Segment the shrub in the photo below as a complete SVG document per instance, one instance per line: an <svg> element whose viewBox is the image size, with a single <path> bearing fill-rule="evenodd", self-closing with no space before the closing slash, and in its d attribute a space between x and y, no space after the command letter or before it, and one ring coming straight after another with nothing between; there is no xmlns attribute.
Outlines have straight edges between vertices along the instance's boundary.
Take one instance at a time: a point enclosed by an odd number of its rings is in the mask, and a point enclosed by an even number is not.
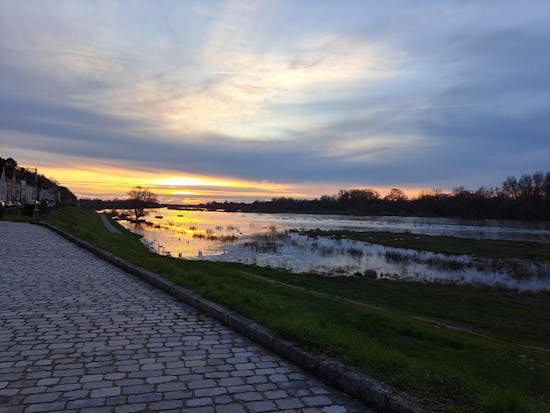
<svg viewBox="0 0 550 413"><path fill-rule="evenodd" d="M23 211L24 215L26 215L32 217L34 212L35 206L34 204L25 204L23 207ZM39 216L46 216L49 212L49 208L47 204L48 203L40 203L38 206L39 212Z"/></svg>

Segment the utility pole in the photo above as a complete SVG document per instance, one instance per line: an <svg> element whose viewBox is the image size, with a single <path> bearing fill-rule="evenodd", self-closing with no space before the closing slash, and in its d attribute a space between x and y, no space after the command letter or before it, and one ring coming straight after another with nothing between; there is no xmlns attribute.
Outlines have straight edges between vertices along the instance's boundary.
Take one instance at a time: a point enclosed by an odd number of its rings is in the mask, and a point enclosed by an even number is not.
<svg viewBox="0 0 550 413"><path fill-rule="evenodd" d="M33 212L33 221L37 221L39 217L39 212L38 199L39 195L38 186L38 181L37 168L35 168L35 173L36 193L36 197L35 204Z"/></svg>

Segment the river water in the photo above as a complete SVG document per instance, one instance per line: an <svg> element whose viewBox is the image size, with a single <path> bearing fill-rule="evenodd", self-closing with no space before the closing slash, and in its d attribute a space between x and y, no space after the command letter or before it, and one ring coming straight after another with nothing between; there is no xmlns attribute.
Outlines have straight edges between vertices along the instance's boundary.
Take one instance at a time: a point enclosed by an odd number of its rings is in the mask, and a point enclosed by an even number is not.
<svg viewBox="0 0 550 413"><path fill-rule="evenodd" d="M406 217L364 217L321 215L235 213L205 211L182 211L163 208L150 210L146 224L137 225L126 221L119 221L123 226L141 235L145 244L154 252L179 258L217 261L238 262L285 269L298 273L312 273L330 276L363 276L425 282L450 282L462 284L489 285L516 289L522 291L550 291L550 263L538 263L522 260L477 259L467 256L448 255L394 248L357 241L319 237L314 238L288 231L294 229L342 229L360 231L374 231L407 232L432 235L446 235L473 238L550 242L550 223L538 223L509 221Z"/></svg>

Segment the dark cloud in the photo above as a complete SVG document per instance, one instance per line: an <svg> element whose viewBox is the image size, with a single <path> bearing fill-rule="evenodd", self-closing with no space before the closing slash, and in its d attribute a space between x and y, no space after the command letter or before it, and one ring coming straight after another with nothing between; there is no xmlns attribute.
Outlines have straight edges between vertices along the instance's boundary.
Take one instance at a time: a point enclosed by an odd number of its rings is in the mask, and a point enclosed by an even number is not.
<svg viewBox="0 0 550 413"><path fill-rule="evenodd" d="M0 123L4 130L18 133L18 145L31 147L36 150L47 151L77 156L83 155L108 161L118 160L160 168L185 170L203 174L225 175L254 180L311 181L335 181L339 180L362 181L367 165L350 165L343 159L332 156L327 151L327 144L337 148L339 141L346 142L335 135L341 126L319 130L309 136L277 142L245 141L214 135L178 139L173 136L152 135L137 137L123 132L130 126L126 120L70 107L26 101L12 97L7 99L0 99ZM360 130L362 125L351 122L346 127L354 131ZM136 124L133 120L131 130L136 130ZM5 131L3 136L10 136Z"/></svg>
<svg viewBox="0 0 550 413"><path fill-rule="evenodd" d="M383 126L400 116L390 112L384 117L336 123L310 132L305 136L280 142L245 141L213 135L181 139L151 134L137 138L135 134L124 133L125 129L136 130L136 122L73 108L11 99L0 99L0 122L4 130L18 132L18 145L42 151L93 158L115 164L119 162L151 168L183 170L201 174L225 175L246 179L292 182L328 182L361 183L368 185L417 184L421 182L438 183L449 179L449 175L458 175L457 179L450 179L458 184L465 176L470 179L486 170L494 168L516 170L523 168L545 168L534 159L517 156L518 151L526 155L530 150L535 155L546 146L550 122L544 113L531 114L521 119L511 119L501 116L481 114L475 115L469 111L459 111L430 109L430 115L420 120L413 118L387 128ZM336 155L330 153L347 144L349 140L338 135L350 135L363 142L387 130L396 136L412 131L433 138L416 146L408 144L407 139L374 145L372 149L360 149ZM446 137L443 144L437 141L437 137Z"/></svg>

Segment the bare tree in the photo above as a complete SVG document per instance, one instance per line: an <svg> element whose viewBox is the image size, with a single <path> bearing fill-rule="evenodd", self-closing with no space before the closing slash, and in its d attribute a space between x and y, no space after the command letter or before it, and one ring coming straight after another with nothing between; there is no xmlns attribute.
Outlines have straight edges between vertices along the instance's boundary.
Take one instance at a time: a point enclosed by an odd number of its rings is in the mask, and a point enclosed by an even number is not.
<svg viewBox="0 0 550 413"><path fill-rule="evenodd" d="M528 174L524 174L518 181L518 185L520 192L520 194L521 198L525 199L529 199L533 198L534 190L533 184L533 180L532 176Z"/></svg>
<svg viewBox="0 0 550 413"><path fill-rule="evenodd" d="M545 175L543 185L542 184L544 197L547 200L545 201L550 201L550 172L547 172Z"/></svg>
<svg viewBox="0 0 550 413"><path fill-rule="evenodd" d="M407 201L407 197L403 191L397 188L392 188L390 192L384 197L384 200L388 201L393 202Z"/></svg>
<svg viewBox="0 0 550 413"><path fill-rule="evenodd" d="M533 186L533 197L538 200L539 199L543 198L543 192L544 176L544 172L540 171L536 171L532 176Z"/></svg>
<svg viewBox="0 0 550 413"><path fill-rule="evenodd" d="M140 186L137 186L128 192L129 200L131 204L135 219L136 222L143 216L147 215L145 208L148 204L157 203L158 199L156 195L151 192L148 188L144 188Z"/></svg>
<svg viewBox="0 0 550 413"><path fill-rule="evenodd" d="M511 176L510 176L503 182L502 187L502 191L505 195L506 196L513 199L518 199L520 194L520 190L517 179L515 177Z"/></svg>

